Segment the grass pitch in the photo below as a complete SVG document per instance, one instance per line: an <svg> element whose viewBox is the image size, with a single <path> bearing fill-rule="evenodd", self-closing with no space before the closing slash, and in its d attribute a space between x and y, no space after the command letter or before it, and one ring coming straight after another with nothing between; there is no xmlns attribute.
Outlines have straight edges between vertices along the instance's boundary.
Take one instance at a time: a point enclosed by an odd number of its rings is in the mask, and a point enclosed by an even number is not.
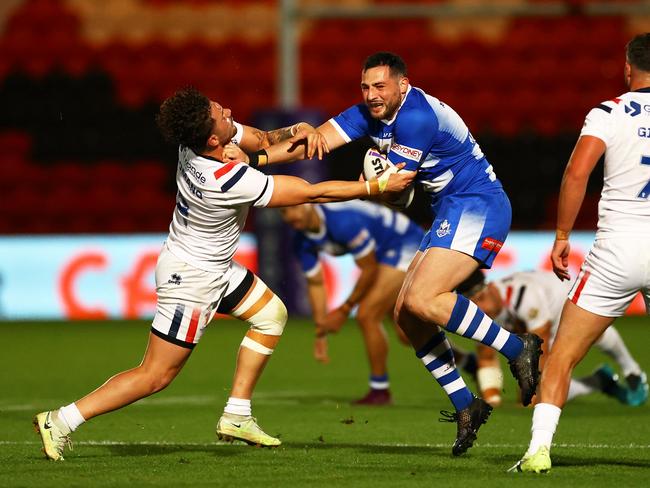
<svg viewBox="0 0 650 488"><path fill-rule="evenodd" d="M288 486L400 486L409 484L451 486L644 486L650 471L650 406L630 408L599 394L574 400L564 411L553 449L554 470L546 475L507 474L505 470L517 461L527 447L532 411L515 405L516 387L506 367L505 406L495 410L472 449L460 459L450 456L456 425L437 422L439 409L452 409L447 399L410 350L398 344L392 332L389 368L395 405L388 407L353 407L348 403L366 393L368 370L360 335L352 322L330 340L331 364L318 364L311 357L313 329L309 322L294 320L288 324L285 334L258 386L253 401L253 412L267 433L280 436L284 445L273 450L218 443L213 430L227 398L238 345L246 329L240 322L220 321L212 324L176 382L162 392L119 411L91 420L72 435L75 446L62 463L48 462L42 457L39 440L31 427L33 413L73 402L115 373L140 363L150 325L144 322L58 323L0 323L0 338L3 345L0 374L0 486ZM632 352L645 370L650 371L648 318L626 318L616 324ZM592 351L576 372L583 375L608 358ZM467 348L468 341L456 341Z"/></svg>

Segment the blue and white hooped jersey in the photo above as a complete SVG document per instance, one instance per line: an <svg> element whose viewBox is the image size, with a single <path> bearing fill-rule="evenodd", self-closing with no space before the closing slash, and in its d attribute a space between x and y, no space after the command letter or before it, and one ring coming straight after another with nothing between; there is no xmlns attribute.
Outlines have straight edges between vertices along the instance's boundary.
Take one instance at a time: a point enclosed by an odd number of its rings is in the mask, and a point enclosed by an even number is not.
<svg viewBox="0 0 650 488"><path fill-rule="evenodd" d="M410 86L401 105L391 120L376 120L371 117L365 104L357 104L329 120L346 142L370 135L382 152L386 152L390 161L394 164L406 162L405 170L418 170L416 179L433 198L432 206L442 196L461 192L468 193L496 191L503 189L490 165L462 119L452 108L418 88Z"/></svg>
<svg viewBox="0 0 650 488"><path fill-rule="evenodd" d="M404 215L381 205L362 201L343 202L313 205L321 220L321 226L318 232L299 232L295 233L294 250L301 263L302 268L307 277L315 274L320 268L318 257L319 252L324 252L335 256L351 254L354 259L359 259L374 250L378 262L405 270L416 252L424 234L423 230Z"/></svg>

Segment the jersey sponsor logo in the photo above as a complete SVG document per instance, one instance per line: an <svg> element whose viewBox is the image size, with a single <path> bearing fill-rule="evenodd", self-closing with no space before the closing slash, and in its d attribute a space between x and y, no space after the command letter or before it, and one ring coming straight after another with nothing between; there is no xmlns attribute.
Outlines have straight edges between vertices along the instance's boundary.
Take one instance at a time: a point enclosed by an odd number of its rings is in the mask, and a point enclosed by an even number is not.
<svg viewBox="0 0 650 488"><path fill-rule="evenodd" d="M422 151L417 149L395 143L391 144L391 151L395 152L406 158L417 162L421 159L422 155Z"/></svg>
<svg viewBox="0 0 650 488"><path fill-rule="evenodd" d="M440 238L441 238L451 233L451 227L448 221L445 219L440 225L438 229L436 231L436 235Z"/></svg>
<svg viewBox="0 0 650 488"><path fill-rule="evenodd" d="M489 251L499 252L503 245L503 242L490 237L486 237L483 241L481 245L482 248L485 249Z"/></svg>
<svg viewBox="0 0 650 488"><path fill-rule="evenodd" d="M650 138L650 127L639 127L638 130L638 136L641 137L646 138Z"/></svg>
<svg viewBox="0 0 650 488"><path fill-rule="evenodd" d="M202 184L205 184L206 180L205 176L202 175L202 172L198 171L194 165L193 165L189 162L185 162L183 165L184 170L190 174L199 182Z"/></svg>
<svg viewBox="0 0 650 488"><path fill-rule="evenodd" d="M638 102L634 101L631 101L629 105L624 105L624 109L626 114L630 115L631 117L635 117L641 113L641 106Z"/></svg>

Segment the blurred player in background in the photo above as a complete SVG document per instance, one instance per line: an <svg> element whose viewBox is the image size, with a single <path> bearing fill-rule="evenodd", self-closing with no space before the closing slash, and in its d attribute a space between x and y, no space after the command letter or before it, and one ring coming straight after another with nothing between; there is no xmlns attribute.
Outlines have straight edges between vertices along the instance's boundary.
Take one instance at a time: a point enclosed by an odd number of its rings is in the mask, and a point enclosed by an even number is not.
<svg viewBox="0 0 650 488"><path fill-rule="evenodd" d="M282 334L287 318L287 310L281 301L255 274L232 261L249 207L271 207L349 199L406 188L412 178L405 174L393 175L373 185L362 182L333 181L312 185L299 178L287 176L267 176L243 163L223 163L223 150L238 131L228 110L192 88L179 91L162 104L157 119L161 131L167 140L179 146L176 179L178 190L170 231L159 257L155 272L157 305L144 358L139 366L114 376L96 390L75 402L56 410L39 413L33 421L41 437L46 457L62 461L65 446L69 444L69 434L84 422L96 416L118 409L165 388L178 374L216 312L226 313L247 322L250 326L239 349L231 393L216 429L219 438L227 440L240 439L250 444L270 447L279 445L280 441L261 430L251 412L251 399L254 387Z"/></svg>
<svg viewBox="0 0 650 488"><path fill-rule="evenodd" d="M544 340L543 349L545 354L549 351L556 335L563 306L572 285L571 281L559 282L553 273L544 271L517 272L507 277L487 283L482 270L477 270L456 289L475 303L487 314L512 331L520 329L535 333ZM620 386L611 368L605 364L592 375L579 379L571 379L568 395L568 400L597 391L601 391L628 405L637 406L646 402L648 395L647 377L630 353L617 330L610 326L593 345L617 362L626 381L626 387ZM501 402L503 379L499 362L493 350L479 344L479 367L477 375L482 397L492 405L497 407Z"/></svg>
<svg viewBox="0 0 650 488"><path fill-rule="evenodd" d="M423 237L423 230L403 214L379 204L360 201L318 205L306 204L282 209L282 218L296 230L294 248L307 280L308 295L317 329L314 351L316 359L325 362L329 360L327 338L327 333L338 331L348 317L351 310L358 305L356 319L360 326L370 365L369 393L353 403L363 405L383 405L391 403L387 366L388 342L381 320L387 315L391 315L409 264L416 252ZM334 310L327 312L327 292L319 259L320 251L336 256L350 253L361 272L349 297ZM459 363L467 364L471 373L476 357L460 353L456 355ZM408 340L401 330L397 328L401 340L408 344Z"/></svg>
<svg viewBox="0 0 650 488"><path fill-rule="evenodd" d="M493 170L462 119L450 106L410 84L405 63L399 56L384 51L368 56L361 73L362 103L349 108L323 124L315 132L306 126L296 128L296 135L287 141L256 152L251 159L251 164L282 162L299 159L301 155L290 152L292 144L307 140L309 157L337 148L353 140L369 136L393 164L406 162L404 169L416 172L415 179L431 197L432 224L410 266L396 305L395 314L398 323L409 339L418 357L447 394L456 411L443 413L443 420L457 423L457 436L451 451L455 455L463 454L472 444L481 425L487 421L493 407L470 392L456 367L451 346L441 328L485 344L501 352L509 361L511 369L521 389L524 404L528 404L535 393L539 377L540 338L532 334L515 335L495 323L467 299L452 291L477 268L489 268L507 236L511 221L510 202Z"/></svg>
<svg viewBox="0 0 650 488"><path fill-rule="evenodd" d="M650 33L635 36L626 46L625 79L629 91L592 109L587 116L579 138L566 168L560 189L556 237L551 256L554 273L562 280L570 279L568 265L570 250L569 237L584 197L589 177L601 157L605 155L603 188L599 206L599 220L595 241L570 292L564 307L555 342L545 365L540 390L540 402L535 407L532 423L532 437L525 456L510 470L533 472L546 472L551 469L550 446L567 396L572 370L615 319L623 315L639 290L643 294L647 309L650 313L650 164L650 119L646 108L650 106Z"/></svg>

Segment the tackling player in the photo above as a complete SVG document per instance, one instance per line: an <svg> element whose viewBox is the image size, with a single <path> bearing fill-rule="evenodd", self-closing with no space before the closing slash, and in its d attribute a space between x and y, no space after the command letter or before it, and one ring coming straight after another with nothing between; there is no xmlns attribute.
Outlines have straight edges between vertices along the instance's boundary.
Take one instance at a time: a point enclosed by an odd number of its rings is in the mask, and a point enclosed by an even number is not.
<svg viewBox="0 0 650 488"><path fill-rule="evenodd" d="M541 473L551 470L550 446L567 396L572 371L591 346L616 319L621 316L639 291L643 294L647 310L650 314L650 165L649 112L644 109L650 105L650 33L636 35L627 45L624 75L629 91L613 99L601 103L588 113L579 138L564 173L559 198L556 237L551 255L553 270L561 280L569 280L568 261L570 250L569 236L584 198L588 178L604 153L604 182L599 207L599 219L595 241L565 302L555 342L545 365L540 391L540 402L535 407L532 422L532 436L527 452L511 470Z"/></svg>
<svg viewBox="0 0 650 488"><path fill-rule="evenodd" d="M396 320L409 339L418 357L449 397L456 412L443 412L444 420L457 423L457 436L451 451L455 455L463 454L472 444L481 425L487 421L493 408L470 391L456 368L451 347L442 329L478 341L499 351L506 357L522 391L523 404L528 405L535 393L539 377L540 338L532 334L515 335L500 326L464 297L453 292L476 268L490 268L508 233L511 221L510 203L493 169L460 116L445 103L410 84L405 63L399 56L385 51L368 56L361 72L361 90L364 103L352 106L313 131L306 126L297 128L297 134L287 141L259 151L250 160L274 163L299 159L299 155L288 153L291 144L307 139L309 158L368 135L393 164L406 162L405 169L416 172L415 179L431 197L432 228L426 234L408 270L395 309Z"/></svg>
<svg viewBox="0 0 650 488"><path fill-rule="evenodd" d="M280 299L255 275L233 261L249 207L276 207L311 202L326 202L402 190L410 183L411 177L404 173L395 174L375 183L332 181L312 185L299 178L288 176L268 176L243 163L223 162L224 147L236 136L237 127L233 122L230 110L209 99L195 89L190 88L178 92L162 103L157 119L161 132L169 142L178 145L178 162L176 176L178 191L170 231L159 256L155 272L157 305L144 358L139 366L115 375L94 391L73 403L58 409L37 414L33 422L42 439L45 454L49 459L61 460L71 432L91 418L118 409L165 388L178 374L216 312L227 313L248 323L250 327L240 345L231 392L216 429L219 438L227 440L240 439L250 444L270 447L280 445L280 440L266 434L258 425L250 410L252 393L264 367L278 343L287 319L287 311Z"/></svg>
<svg viewBox="0 0 650 488"><path fill-rule="evenodd" d="M457 288L457 292L462 294L475 303L487 314L498 321L510 330L523 329L537 334L544 340L543 349L545 353L550 349L556 334L563 306L572 284L569 280L560 284L552 272L538 271L518 272L504 278L487 283L482 270L477 270ZM627 388L620 386L608 365L600 368L592 375L579 379L571 379L568 396L568 400L600 390L624 403L633 406L644 404L648 397L648 387L646 375L631 355L619 333L614 327L609 327L593 345L614 359L618 364L626 380ZM479 345L479 365L477 376L482 397L495 407L501 403L501 392L503 385L500 364L492 349Z"/></svg>

